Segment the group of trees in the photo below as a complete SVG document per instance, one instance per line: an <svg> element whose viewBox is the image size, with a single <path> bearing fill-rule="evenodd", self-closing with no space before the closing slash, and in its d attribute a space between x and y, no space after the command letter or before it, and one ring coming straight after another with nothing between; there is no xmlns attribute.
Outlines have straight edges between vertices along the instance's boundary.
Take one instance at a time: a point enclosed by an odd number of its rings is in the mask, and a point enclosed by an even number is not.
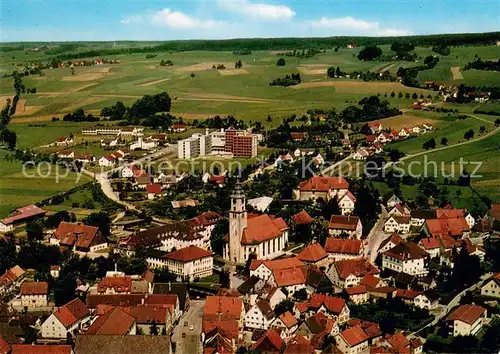
<svg viewBox="0 0 500 354"><path fill-rule="evenodd" d="M333 67L329 67L327 70L327 76L328 78L332 78L339 77L344 75L345 74L341 71L339 66L335 67L337 68Z"/></svg>
<svg viewBox="0 0 500 354"><path fill-rule="evenodd" d="M243 65L241 61L242 60L237 60L239 61L236 61L235 65L235 69L239 69L243 67Z"/></svg>
<svg viewBox="0 0 500 354"><path fill-rule="evenodd" d="M381 56L382 55L382 51L378 46L374 45L372 46L367 46L360 51L358 55L358 59L364 61L371 61L375 60Z"/></svg>
<svg viewBox="0 0 500 354"><path fill-rule="evenodd" d="M308 48L310 49L295 50L286 52L282 52L277 54L279 56L295 57L302 58L309 58L313 57L317 54L320 53L320 50L313 48Z"/></svg>
<svg viewBox="0 0 500 354"><path fill-rule="evenodd" d="M350 106L340 113L340 116L344 123L355 123L371 121L394 116L402 114L402 113L398 108L390 106L388 101L382 101L376 96L369 97L365 97L357 103L363 108L359 108L356 106Z"/></svg>
<svg viewBox="0 0 500 354"><path fill-rule="evenodd" d="M269 83L270 86L291 86L299 84L301 82L301 78L300 73L293 73L290 75L288 74L283 77L281 77L277 78Z"/></svg>
<svg viewBox="0 0 500 354"><path fill-rule="evenodd" d="M431 69L435 67L439 61L439 57L437 56L430 55L424 58L424 65L416 66L407 68L401 67L398 69L397 74L398 77L402 77L402 83L406 86L414 87L418 87L419 83L417 79L417 75L419 71Z"/></svg>
<svg viewBox="0 0 500 354"><path fill-rule="evenodd" d="M412 43L402 42L396 42L391 45L391 50L395 52L396 54L395 60L399 60L414 61L417 57L416 53L413 52L413 51L415 47Z"/></svg>
<svg viewBox="0 0 500 354"><path fill-rule="evenodd" d="M470 62L464 66L463 70L465 70L474 69L479 70L500 71L500 58L496 61L490 61L486 60L484 61L480 58L478 58L474 61Z"/></svg>
<svg viewBox="0 0 500 354"><path fill-rule="evenodd" d="M117 101L116 104L110 107L104 107L100 112L101 117L104 117L109 119L110 120L122 120L124 117L126 112L126 108L122 101Z"/></svg>
<svg viewBox="0 0 500 354"><path fill-rule="evenodd" d="M63 118L63 121L78 122L90 122L99 121L99 117L94 117L90 112L86 115L83 109L81 108L80 108L75 111L71 113L67 113Z"/></svg>
<svg viewBox="0 0 500 354"><path fill-rule="evenodd" d="M449 48L446 44L442 43L440 43L433 46L431 47L432 51L442 55L445 56L449 55L451 52Z"/></svg>
<svg viewBox="0 0 500 354"><path fill-rule="evenodd" d="M15 113L17 108L17 104L20 98L21 93L25 92L25 87L22 81L22 74L19 74L16 70L13 73L14 89L16 93L13 99L7 98L5 105L0 113L0 142L6 145L9 150L14 150L16 146L17 142L17 134L6 127L10 122L11 118Z"/></svg>
<svg viewBox="0 0 500 354"><path fill-rule="evenodd" d="M279 58L276 63L276 66L285 66L286 64L286 62L284 58Z"/></svg>

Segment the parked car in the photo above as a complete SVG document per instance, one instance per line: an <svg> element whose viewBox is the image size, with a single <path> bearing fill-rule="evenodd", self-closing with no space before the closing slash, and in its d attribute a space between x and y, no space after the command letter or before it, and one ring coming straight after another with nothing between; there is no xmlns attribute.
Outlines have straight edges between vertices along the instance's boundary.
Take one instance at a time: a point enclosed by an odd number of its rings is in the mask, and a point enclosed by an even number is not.
<svg viewBox="0 0 500 354"><path fill-rule="evenodd" d="M182 338L186 338L186 333L182 333Z"/></svg>
<svg viewBox="0 0 500 354"><path fill-rule="evenodd" d="M190 331L193 331L194 329L194 325L191 325L189 328Z"/></svg>
<svg viewBox="0 0 500 354"><path fill-rule="evenodd" d="M188 326L188 322L186 320L184 323L184 327L187 327Z"/></svg>

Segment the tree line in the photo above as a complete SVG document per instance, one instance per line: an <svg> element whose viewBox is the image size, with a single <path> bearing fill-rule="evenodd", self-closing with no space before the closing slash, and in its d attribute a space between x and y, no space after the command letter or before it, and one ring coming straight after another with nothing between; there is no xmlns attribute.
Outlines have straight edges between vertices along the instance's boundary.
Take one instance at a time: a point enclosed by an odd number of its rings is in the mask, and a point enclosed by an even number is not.
<svg viewBox="0 0 500 354"><path fill-rule="evenodd" d="M477 60L468 63L464 66L463 70L465 70L474 69L479 70L500 71L500 58L496 61L490 61L486 60L484 61L480 58L475 59Z"/></svg>
<svg viewBox="0 0 500 354"><path fill-rule="evenodd" d="M292 73L291 75L287 74L283 77L279 77L273 80L268 84L271 86L285 86L285 87L299 84L301 82L301 78L300 73Z"/></svg>

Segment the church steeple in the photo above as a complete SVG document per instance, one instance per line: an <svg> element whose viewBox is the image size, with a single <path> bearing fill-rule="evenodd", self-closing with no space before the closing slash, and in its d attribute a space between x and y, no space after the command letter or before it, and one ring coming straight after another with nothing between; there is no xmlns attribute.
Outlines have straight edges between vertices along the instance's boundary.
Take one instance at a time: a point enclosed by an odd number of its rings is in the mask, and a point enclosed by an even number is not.
<svg viewBox="0 0 500 354"><path fill-rule="evenodd" d="M246 197L243 190L242 185L239 179L238 179L234 188L230 196L231 200L231 212L242 212L246 210L246 206L245 199Z"/></svg>
<svg viewBox="0 0 500 354"><path fill-rule="evenodd" d="M243 190L241 182L238 179L235 186L230 196L231 200L231 208L229 212L229 250L228 255L230 261L240 263L245 261L242 258L241 243L244 230L247 226L246 197Z"/></svg>

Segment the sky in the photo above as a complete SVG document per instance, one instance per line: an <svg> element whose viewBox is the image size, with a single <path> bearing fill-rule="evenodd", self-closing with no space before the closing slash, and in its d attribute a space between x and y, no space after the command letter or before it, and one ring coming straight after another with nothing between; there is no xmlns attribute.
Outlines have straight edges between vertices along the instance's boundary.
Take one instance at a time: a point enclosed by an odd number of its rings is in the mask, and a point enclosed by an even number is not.
<svg viewBox="0 0 500 354"><path fill-rule="evenodd" d="M174 1L122 0L1 0L0 11L0 38L2 42L23 41L98 41L131 40L215 39L262 37L317 37L350 35L383 36L500 31L500 0L296 0L178 0Z"/></svg>

